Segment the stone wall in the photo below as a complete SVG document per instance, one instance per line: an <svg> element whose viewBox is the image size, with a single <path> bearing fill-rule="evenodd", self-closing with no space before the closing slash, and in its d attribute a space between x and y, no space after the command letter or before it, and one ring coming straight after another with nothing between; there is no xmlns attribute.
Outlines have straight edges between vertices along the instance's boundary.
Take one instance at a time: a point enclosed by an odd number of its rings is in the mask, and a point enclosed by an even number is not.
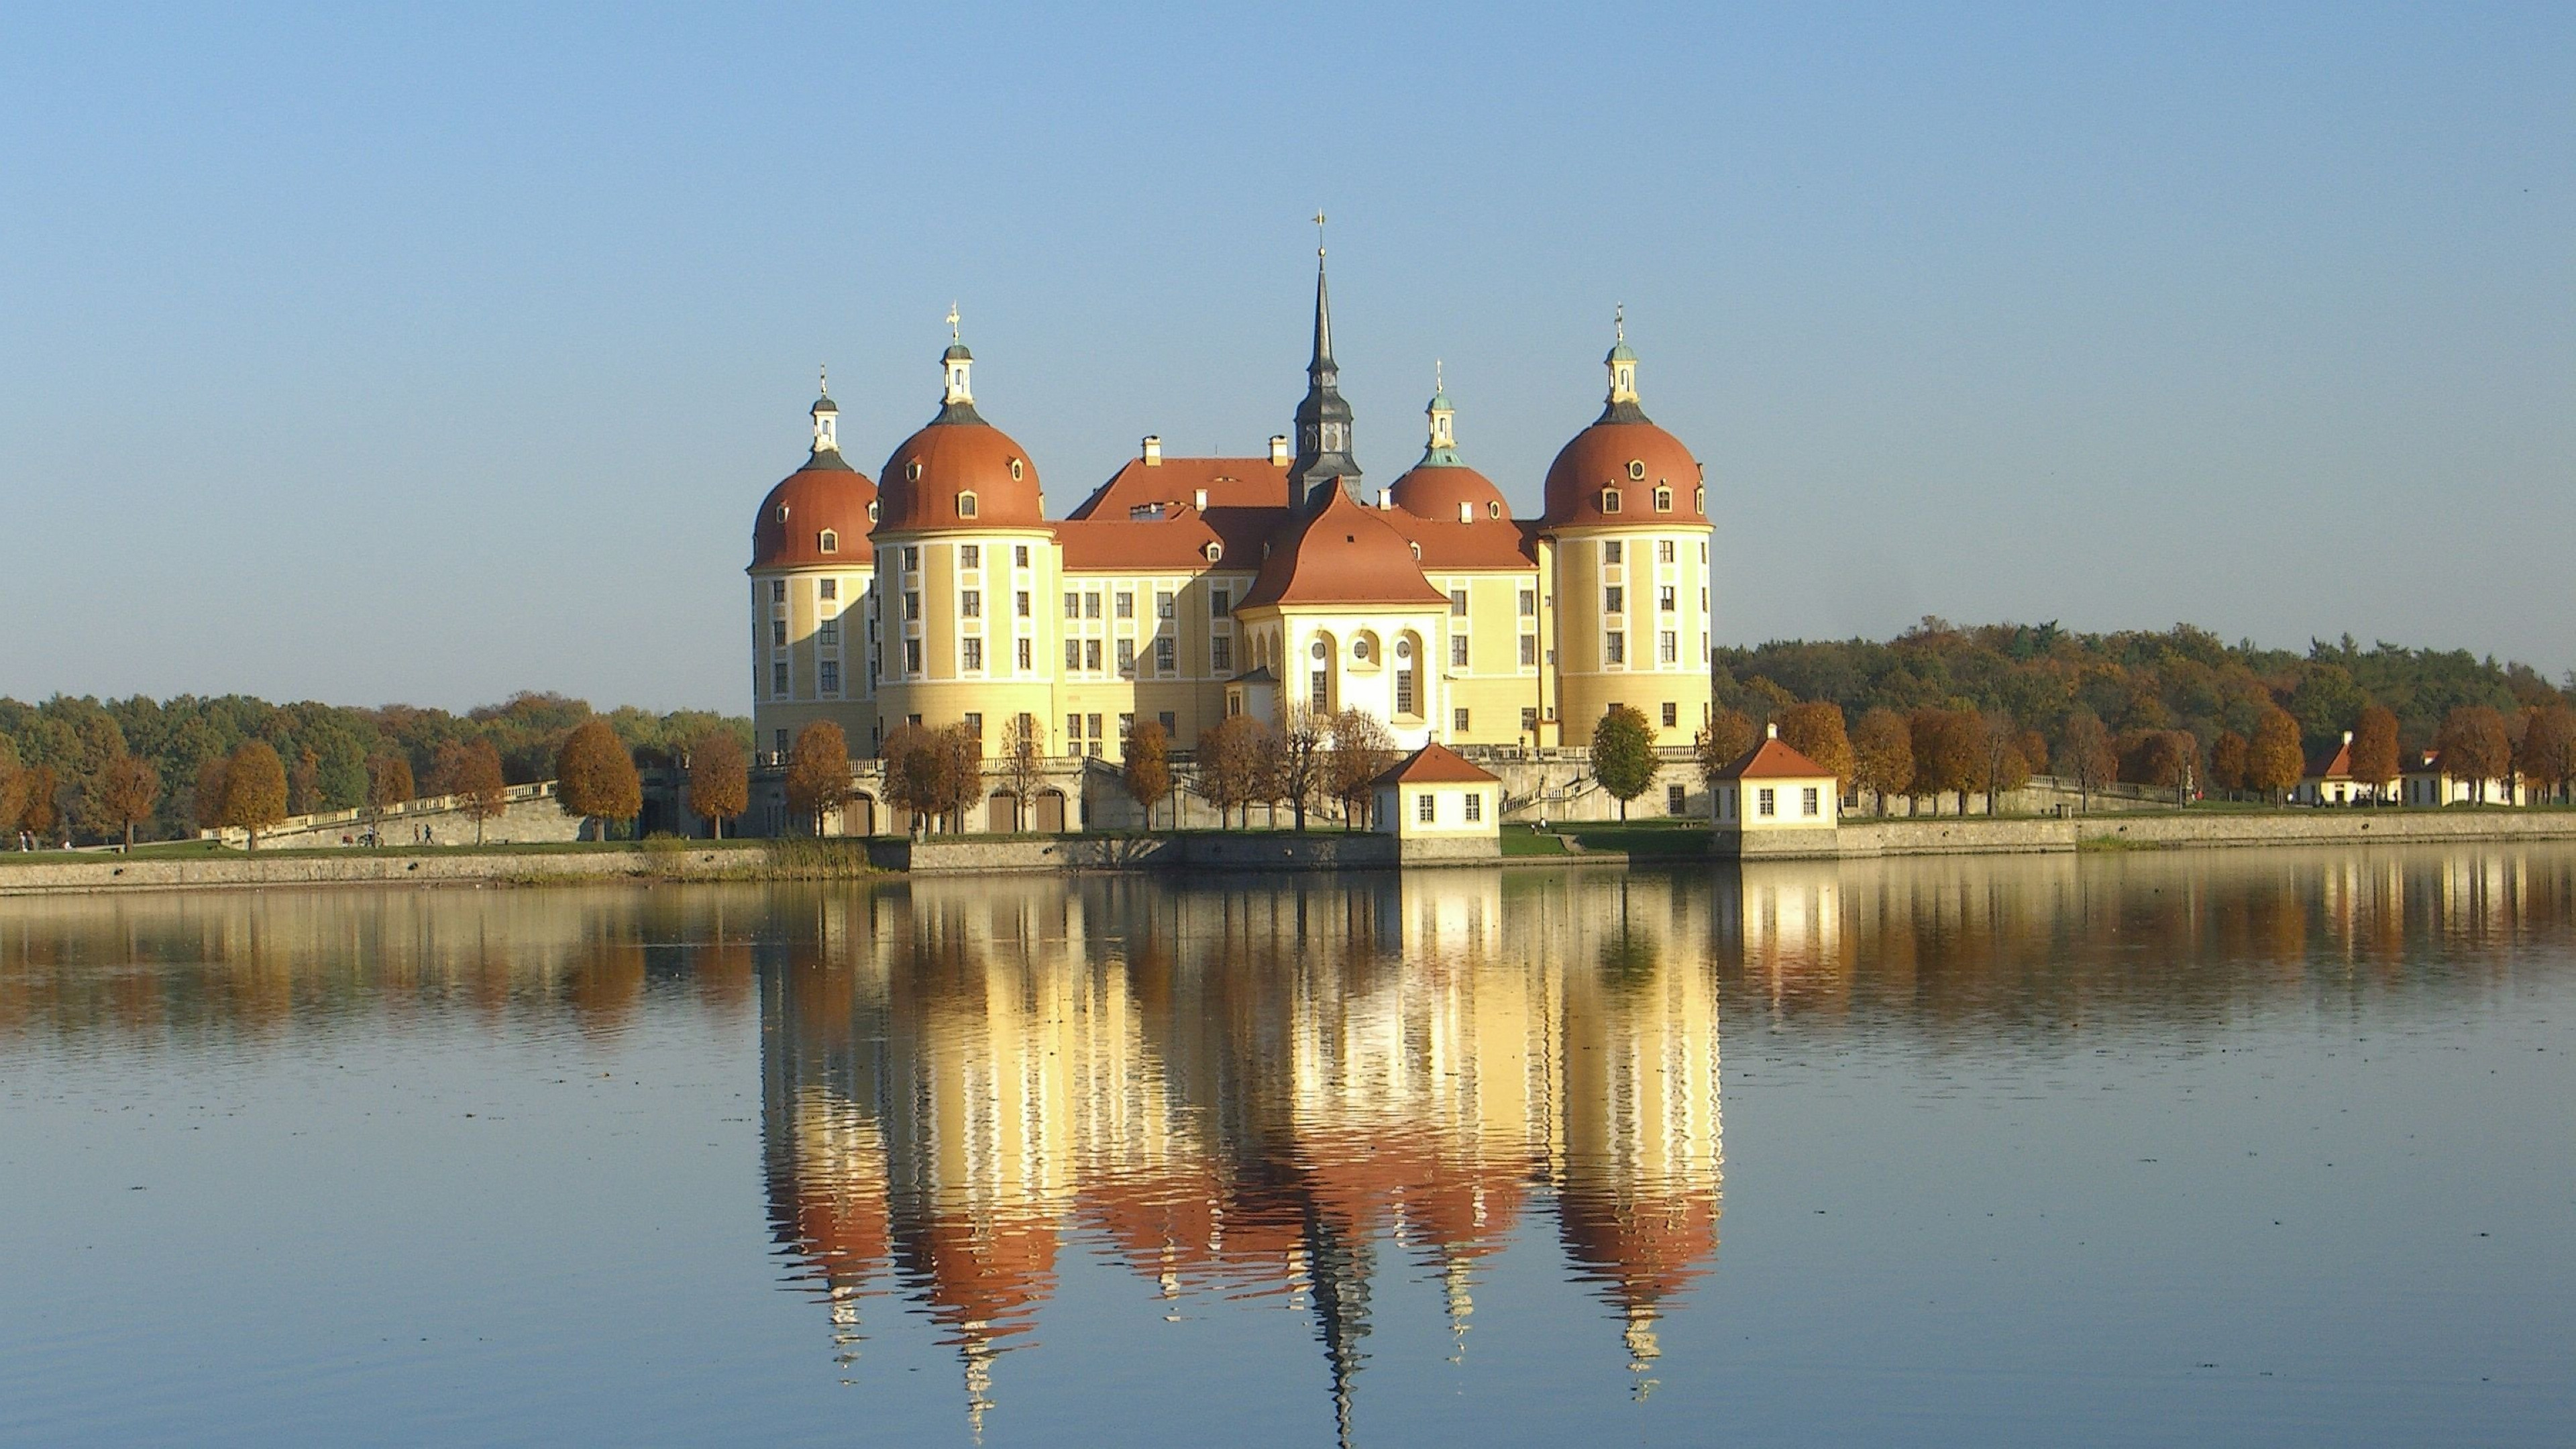
<svg viewBox="0 0 2576 1449"><path fill-rule="evenodd" d="M483 840L492 844L570 841L579 838L582 820L564 815L556 802L554 781L508 787L504 814L485 822ZM473 844L477 841L476 825L461 809L462 796L437 796L418 799L387 811L379 827L387 846L398 848L414 843L418 830L428 828L433 845ZM262 848L315 849L352 844L373 822L366 811L350 809L295 816L259 833ZM200 831L200 838L220 838L227 846L246 846L246 830Z"/></svg>
<svg viewBox="0 0 2576 1449"><path fill-rule="evenodd" d="M2158 846L2201 847L2345 843L2423 843L2576 839L2576 812L2543 810L2322 809L2307 811L2249 813L2217 812L2140 813L2111 820L2076 821L2082 838Z"/></svg>
<svg viewBox="0 0 2576 1449"><path fill-rule="evenodd" d="M635 878L730 878L760 863L759 855L736 850L604 850L539 854L407 854L395 851L355 850L325 855L274 856L259 854L170 858L106 855L84 861L0 865L0 896L133 889L214 889L352 884L399 885Z"/></svg>

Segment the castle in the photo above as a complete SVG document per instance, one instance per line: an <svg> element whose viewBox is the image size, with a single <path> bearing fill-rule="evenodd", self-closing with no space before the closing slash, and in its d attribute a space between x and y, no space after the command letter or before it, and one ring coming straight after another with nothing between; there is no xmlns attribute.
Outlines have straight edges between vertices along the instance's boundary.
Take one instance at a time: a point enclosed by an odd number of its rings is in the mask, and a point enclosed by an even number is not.
<svg viewBox="0 0 2576 1449"><path fill-rule="evenodd" d="M1607 403L1550 465L1539 519L1514 519L1495 484L1461 460L1449 398L1435 390L1421 460L1371 498L1353 454L1353 412L1338 390L1327 283L1319 248L1312 348L1293 433L1271 437L1266 457L1167 457L1157 436L1064 517L1048 518L1037 464L977 408L970 351L952 329L938 414L893 449L874 482L844 459L829 389L812 405L812 455L761 501L749 564L755 731L759 751L782 756L809 722L831 720L863 758L899 725L966 726L997 756L1015 720L1053 760L1114 759L1136 721L1158 720L1179 750L1229 715L1250 713L1276 728L1293 709L1370 711L1410 750L1435 741L1475 753L1581 747L1613 704L1639 709L1665 748L1687 747L1710 712L1710 531L1703 469L1680 442L1645 416L1623 325L1607 358ZM1061 795L1037 805L1037 830L1068 828ZM848 833L874 833L875 803L862 793Z"/></svg>

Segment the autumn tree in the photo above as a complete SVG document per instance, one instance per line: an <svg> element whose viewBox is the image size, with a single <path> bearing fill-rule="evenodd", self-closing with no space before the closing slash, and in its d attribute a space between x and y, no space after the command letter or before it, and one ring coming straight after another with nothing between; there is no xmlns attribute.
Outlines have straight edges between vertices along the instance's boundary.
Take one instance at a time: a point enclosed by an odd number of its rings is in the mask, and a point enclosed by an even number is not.
<svg viewBox="0 0 2576 1449"><path fill-rule="evenodd" d="M1610 707L1595 726L1591 743L1591 761L1594 778L1619 804L1620 820L1627 820L1627 806L1653 783L1660 765L1653 746L1653 731L1642 711L1621 703Z"/></svg>
<svg viewBox="0 0 2576 1449"><path fill-rule="evenodd" d="M487 823L502 816L507 808L507 788L503 765L498 749L490 741L478 739L465 744L443 761L444 793L456 798L459 809L476 825L476 845L484 845Z"/></svg>
<svg viewBox="0 0 2576 1449"><path fill-rule="evenodd" d="M2080 707L2070 713L2061 729L2055 760L2060 777L2072 777L2079 785L2079 808L2089 813L2090 792L2117 776L2119 763L2108 728L2092 710Z"/></svg>
<svg viewBox="0 0 2576 1449"><path fill-rule="evenodd" d="M2020 736L2008 715L1981 718L1979 731L1982 759L1982 771L1990 818L1998 814L2001 795L2025 786L2033 773Z"/></svg>
<svg viewBox="0 0 2576 1449"><path fill-rule="evenodd" d="M576 726L563 742L556 759L558 803L564 813L600 822L599 839L606 839L608 822L632 821L641 811L640 781L628 751L606 719L593 717Z"/></svg>
<svg viewBox="0 0 2576 1449"><path fill-rule="evenodd" d="M411 801L415 795L415 782L409 761L399 753L387 752L370 756L366 762L368 782L367 805L372 831L381 844L381 821L390 810Z"/></svg>
<svg viewBox="0 0 2576 1449"><path fill-rule="evenodd" d="M1385 722L1369 711L1351 707L1337 713L1332 719L1332 750L1327 771L1329 793L1342 804L1346 829L1358 829L1372 805L1374 781L1397 761L1397 741Z"/></svg>
<svg viewBox="0 0 2576 1449"><path fill-rule="evenodd" d="M2140 782L2160 789L2169 788L2176 792L2175 802L2178 809L2183 806L2197 757L2197 741L2188 732L2173 730L2146 731L2139 739L2137 750L2136 778ZM2293 724L2293 754L2295 759L2295 728Z"/></svg>
<svg viewBox="0 0 2576 1449"><path fill-rule="evenodd" d="M2355 722L2350 757L2350 767L2356 781L2372 790L2375 797L2383 798L2399 777L2398 721L2390 709L2374 704L2362 709Z"/></svg>
<svg viewBox="0 0 2576 1449"><path fill-rule="evenodd" d="M200 764L195 776L190 805L192 819L201 830L215 830L222 827L225 789L224 774L229 758L219 754L206 757Z"/></svg>
<svg viewBox="0 0 2576 1449"><path fill-rule="evenodd" d="M226 762L222 773L223 791L220 824L246 830L249 849L256 851L259 831L282 820L287 816L288 790L285 768L276 750L265 741L253 739L240 745Z"/></svg>
<svg viewBox="0 0 2576 1449"><path fill-rule="evenodd" d="M1855 778L1855 754L1840 706L1824 701L1812 701L1792 705L1777 717L1779 739L1837 777L1837 794L1849 794Z"/></svg>
<svg viewBox="0 0 2576 1449"><path fill-rule="evenodd" d="M1170 767L1168 736L1159 721L1144 720L1129 728L1125 743L1121 774L1123 787L1144 812L1147 831L1153 830L1156 804L1171 792L1173 775Z"/></svg>
<svg viewBox="0 0 2576 1449"><path fill-rule="evenodd" d="M1910 730L1904 717L1886 708L1875 708L1863 715L1851 734L1855 787L1869 789L1875 800L1877 814L1884 816L1887 796L1907 793L1912 785L1915 771Z"/></svg>
<svg viewBox="0 0 2576 1449"><path fill-rule="evenodd" d="M1713 784L1725 769L1753 749L1759 733L1749 715L1734 709L1717 709L1697 733L1694 743L1695 759L1704 783Z"/></svg>
<svg viewBox="0 0 2576 1449"><path fill-rule="evenodd" d="M1299 706L1290 706L1283 729L1277 734L1268 772L1268 798L1290 804L1295 830L1305 832L1309 809L1319 802L1324 790L1331 723L1329 714Z"/></svg>
<svg viewBox="0 0 2576 1449"><path fill-rule="evenodd" d="M319 811L323 806L322 779L322 762L318 751L307 747L299 753L295 764L288 770L288 814L303 815Z"/></svg>
<svg viewBox="0 0 2576 1449"><path fill-rule="evenodd" d="M742 744L731 730L717 728L699 736L689 747L686 792L688 809L709 821L713 838L721 840L725 822L740 817L748 808L748 763Z"/></svg>
<svg viewBox="0 0 2576 1449"><path fill-rule="evenodd" d="M1229 810L1243 811L1242 823L1248 824L1248 806L1258 799L1266 727L1250 714L1233 715L1201 733L1195 755L1197 791L1218 809L1222 828Z"/></svg>
<svg viewBox="0 0 2576 1449"><path fill-rule="evenodd" d="M1021 711L1005 727L1001 753L997 761L998 778L1004 789L1013 799L1017 817L1024 831L1032 826L1031 803L1043 784L1045 772L1045 731L1034 715Z"/></svg>
<svg viewBox="0 0 2576 1449"><path fill-rule="evenodd" d="M851 772L846 737L838 725L828 720L816 720L803 727L796 736L789 756L784 784L789 812L806 819L814 836L822 835L824 815L838 807L847 792Z"/></svg>
<svg viewBox="0 0 2576 1449"><path fill-rule="evenodd" d="M99 822L122 830L125 852L131 854L137 826L150 820L160 792L160 775L149 762L130 754L113 757L93 777L89 791L91 813Z"/></svg>
<svg viewBox="0 0 2576 1449"><path fill-rule="evenodd" d="M2507 779L2513 766L2513 750L2505 722L2499 711L2487 705L2467 705L2453 708L2446 716L2436 736L2440 768L2447 775L2472 782L2474 803L2483 804L2486 783Z"/></svg>
<svg viewBox="0 0 2576 1449"><path fill-rule="evenodd" d="M2576 712L2563 703L2531 706L2526 712L2522 737L2515 756L2516 766L2536 798L2554 790L2565 800L2576 783Z"/></svg>
<svg viewBox="0 0 2576 1449"><path fill-rule="evenodd" d="M917 838L927 832L929 822L934 819L949 792L939 778L946 767L946 759L931 729L907 721L886 735L879 747L885 793L890 802L910 817L910 833Z"/></svg>
<svg viewBox="0 0 2576 1449"><path fill-rule="evenodd" d="M2222 790L2236 792L2246 789L2250 766L2250 741L2243 735L2227 729L2216 736L2210 748L2209 763L2211 782Z"/></svg>
<svg viewBox="0 0 2576 1449"><path fill-rule="evenodd" d="M1956 792L1961 816L1967 814L1969 793L1980 783L1983 762L1981 717L1974 711L1926 707L1915 711L1908 721L1914 773L1911 790L1932 797L1936 816L1940 793Z"/></svg>
<svg viewBox="0 0 2576 1449"><path fill-rule="evenodd" d="M2298 720L2278 706L2267 707L2258 720L2247 748L2246 787L2269 796L2277 805L2283 793L2298 786L2305 768Z"/></svg>

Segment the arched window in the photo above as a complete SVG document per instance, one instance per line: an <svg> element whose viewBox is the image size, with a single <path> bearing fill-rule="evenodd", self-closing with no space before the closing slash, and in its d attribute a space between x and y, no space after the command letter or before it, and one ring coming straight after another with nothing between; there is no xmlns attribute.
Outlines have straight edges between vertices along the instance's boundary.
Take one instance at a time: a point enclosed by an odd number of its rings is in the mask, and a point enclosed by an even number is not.
<svg viewBox="0 0 2576 1449"><path fill-rule="evenodd" d="M979 506L977 496L973 491L959 492L956 498L956 515L962 519L979 517Z"/></svg>
<svg viewBox="0 0 2576 1449"><path fill-rule="evenodd" d="M1655 512L1668 514L1672 509L1673 499L1671 489L1660 487L1655 490L1654 497Z"/></svg>
<svg viewBox="0 0 2576 1449"><path fill-rule="evenodd" d="M836 530L826 529L819 533L819 552L829 554L838 552L838 536Z"/></svg>
<svg viewBox="0 0 2576 1449"><path fill-rule="evenodd" d="M1705 504L1705 489L1704 486L1695 489L1694 498L1694 511L1704 515L1706 511Z"/></svg>
<svg viewBox="0 0 2576 1449"><path fill-rule="evenodd" d="M1603 488L1600 497L1600 511L1605 514L1615 514L1621 512L1621 499L1620 490L1613 488Z"/></svg>
<svg viewBox="0 0 2576 1449"><path fill-rule="evenodd" d="M1422 557L1422 552L1419 542L1410 544L1411 555L1418 562Z"/></svg>
<svg viewBox="0 0 2576 1449"><path fill-rule="evenodd" d="M1204 546L1203 551L1205 558L1212 564L1220 560L1223 552L1221 542L1211 541Z"/></svg>

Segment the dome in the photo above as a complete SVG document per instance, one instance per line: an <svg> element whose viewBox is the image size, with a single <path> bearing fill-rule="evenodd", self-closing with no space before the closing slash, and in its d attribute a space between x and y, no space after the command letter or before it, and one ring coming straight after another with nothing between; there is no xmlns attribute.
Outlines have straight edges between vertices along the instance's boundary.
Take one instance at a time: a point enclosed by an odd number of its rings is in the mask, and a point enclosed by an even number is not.
<svg viewBox="0 0 2576 1449"><path fill-rule="evenodd" d="M1417 465L1394 482L1389 494L1392 504L1419 519L1443 522L1461 522L1461 504L1467 508L1467 521L1509 520L1510 510L1496 486L1477 470L1461 465L1424 464Z"/></svg>
<svg viewBox="0 0 2576 1449"><path fill-rule="evenodd" d="M1428 583L1410 545L1387 520L1360 506L1338 487L1331 489L1323 507L1276 538L1242 607L1276 604L1448 604L1447 596Z"/></svg>
<svg viewBox="0 0 2576 1449"><path fill-rule="evenodd" d="M1044 526L1039 477L1022 448L1006 434L975 416L970 406L945 408L940 419L919 430L895 449L884 466L880 526L885 531L919 531L964 528L1035 528Z"/></svg>
<svg viewBox="0 0 2576 1449"><path fill-rule="evenodd" d="M772 488L762 502L754 526L752 570L840 565L865 568L873 563L870 509L879 499L879 490L865 475L851 468L836 452L822 452ZM823 534L832 533L835 549L825 552Z"/></svg>
<svg viewBox="0 0 2576 1449"><path fill-rule="evenodd" d="M1608 524L1646 526L1663 523L1705 524L1700 466L1678 439L1640 415L1633 420L1602 420L1583 430L1560 451L1547 473L1544 492L1544 522L1553 526ZM1654 505L1657 489L1671 490L1670 509L1659 512ZM1619 502L1616 513L1605 512L1604 490L1616 490Z"/></svg>

